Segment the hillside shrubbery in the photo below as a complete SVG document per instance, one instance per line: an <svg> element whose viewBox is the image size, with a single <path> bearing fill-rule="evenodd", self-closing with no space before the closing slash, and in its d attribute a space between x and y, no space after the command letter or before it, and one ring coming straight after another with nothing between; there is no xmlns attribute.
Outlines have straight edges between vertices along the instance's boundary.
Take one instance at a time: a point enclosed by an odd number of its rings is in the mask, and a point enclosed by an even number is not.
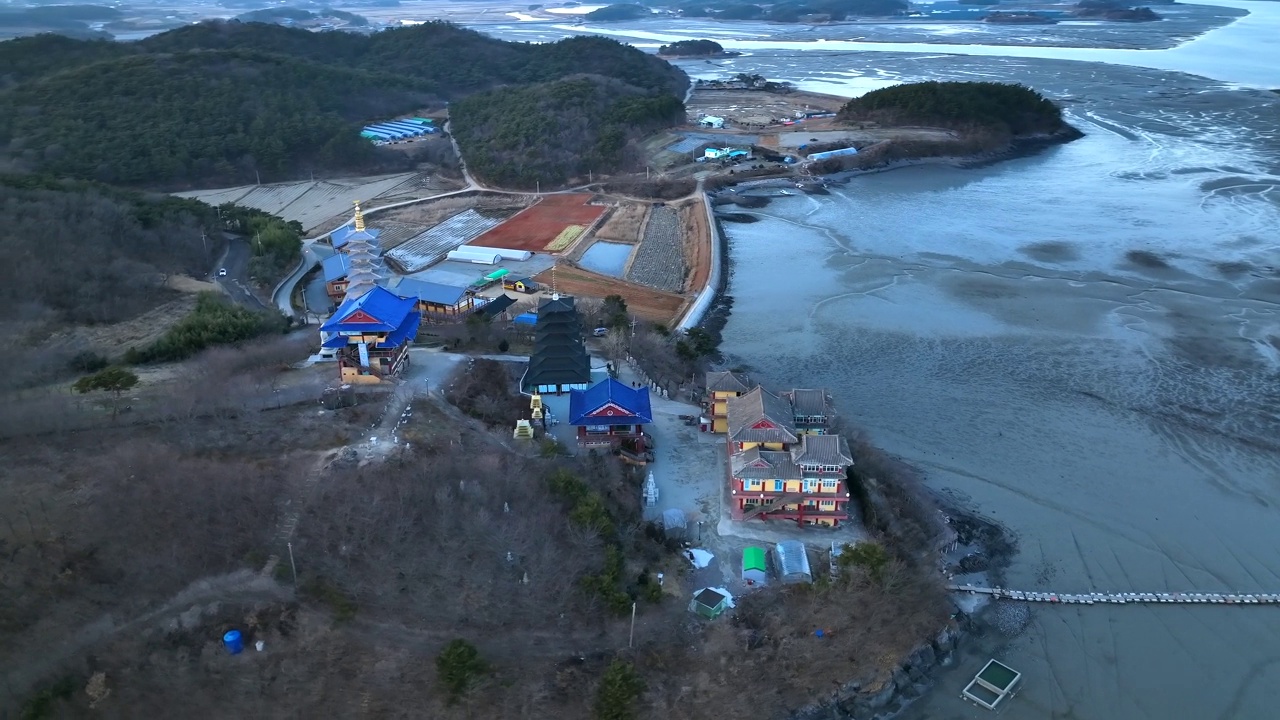
<svg viewBox="0 0 1280 720"><path fill-rule="evenodd" d="M192 313L168 330L159 340L142 349L131 348L125 353L124 360L131 364L174 361L185 359L208 347L238 343L271 332L283 332L287 325L283 316L273 312L255 312L234 304L223 296L212 293L202 293L198 299L196 307Z"/></svg>

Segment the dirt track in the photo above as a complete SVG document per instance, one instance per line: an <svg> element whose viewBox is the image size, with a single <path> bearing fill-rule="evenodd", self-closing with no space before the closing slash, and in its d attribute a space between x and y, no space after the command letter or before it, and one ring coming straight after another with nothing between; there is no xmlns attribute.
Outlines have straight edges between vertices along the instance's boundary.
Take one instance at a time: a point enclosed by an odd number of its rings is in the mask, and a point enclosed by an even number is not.
<svg viewBox="0 0 1280 720"><path fill-rule="evenodd" d="M681 205L679 209L686 263L689 270L684 292L695 294L701 292L710 275L711 247L712 238L706 215L703 198L699 197L692 202Z"/></svg>

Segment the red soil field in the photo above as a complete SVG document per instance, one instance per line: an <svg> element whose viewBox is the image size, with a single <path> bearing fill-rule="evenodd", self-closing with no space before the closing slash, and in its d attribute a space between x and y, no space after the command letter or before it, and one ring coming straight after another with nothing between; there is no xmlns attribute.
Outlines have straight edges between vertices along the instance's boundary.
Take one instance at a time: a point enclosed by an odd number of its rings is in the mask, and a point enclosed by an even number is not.
<svg viewBox="0 0 1280 720"><path fill-rule="evenodd" d="M473 245L541 252L569 225L591 226L605 211L605 207L585 204L592 198L591 193L547 195L537 203L523 210L496 227L484 233L468 244Z"/></svg>

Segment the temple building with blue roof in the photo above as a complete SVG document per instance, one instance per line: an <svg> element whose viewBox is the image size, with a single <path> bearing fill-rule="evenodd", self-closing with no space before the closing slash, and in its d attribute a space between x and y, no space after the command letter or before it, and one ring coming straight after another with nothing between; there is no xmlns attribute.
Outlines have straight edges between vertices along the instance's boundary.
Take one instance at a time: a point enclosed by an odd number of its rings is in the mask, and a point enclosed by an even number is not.
<svg viewBox="0 0 1280 720"><path fill-rule="evenodd" d="M400 373L409 363L409 349L418 332L421 319L414 298L402 298L380 286L375 285L356 297L349 296L321 327L322 347L337 351L341 382L353 384L381 382Z"/></svg>
<svg viewBox="0 0 1280 720"><path fill-rule="evenodd" d="M654 422L648 388L633 388L612 378L608 378L584 390L571 390L570 395L569 423L576 427L579 446L585 449L597 448L622 449L641 454L647 449L648 439L643 427Z"/></svg>

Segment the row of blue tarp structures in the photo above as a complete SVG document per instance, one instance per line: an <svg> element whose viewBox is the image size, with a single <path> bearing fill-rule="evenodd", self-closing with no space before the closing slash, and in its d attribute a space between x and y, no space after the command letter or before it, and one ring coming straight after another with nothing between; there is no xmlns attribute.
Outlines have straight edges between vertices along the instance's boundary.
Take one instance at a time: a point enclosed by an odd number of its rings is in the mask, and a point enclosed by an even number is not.
<svg viewBox="0 0 1280 720"><path fill-rule="evenodd" d="M361 136L376 142L385 142L431 134L438 132L432 120L417 117L401 120L394 120L362 127Z"/></svg>

